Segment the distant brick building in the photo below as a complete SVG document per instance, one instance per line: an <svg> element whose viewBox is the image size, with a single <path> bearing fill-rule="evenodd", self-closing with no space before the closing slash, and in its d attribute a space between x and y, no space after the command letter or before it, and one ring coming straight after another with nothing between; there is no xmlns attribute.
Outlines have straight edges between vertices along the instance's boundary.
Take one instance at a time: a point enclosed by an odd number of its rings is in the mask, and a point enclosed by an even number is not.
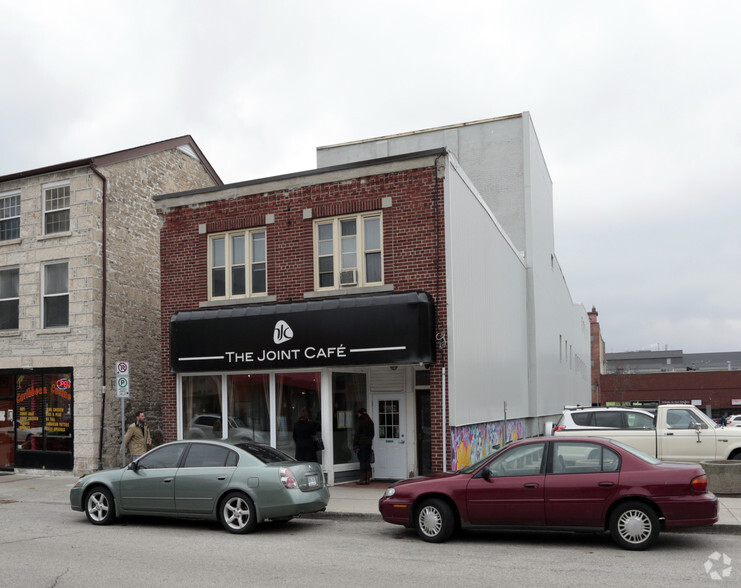
<svg viewBox="0 0 741 588"><path fill-rule="evenodd" d="M741 414L741 352L701 353L685 353L681 350L666 350L605 353L596 307L589 314L592 327L592 354L593 404L602 406L617 405L644 405L648 406L665 403L686 403L695 405L715 419L728 414Z"/></svg>
<svg viewBox="0 0 741 588"><path fill-rule="evenodd" d="M160 313L159 222L151 197L165 192L221 185L221 181L191 137L187 136L108 154L0 177L0 469L29 468L82 472L121 463L121 429L120 400L116 398L115 360L125 360L131 364L130 397L126 404L129 422L134 408L149 411L152 429L159 428L161 393L159 321Z"/></svg>

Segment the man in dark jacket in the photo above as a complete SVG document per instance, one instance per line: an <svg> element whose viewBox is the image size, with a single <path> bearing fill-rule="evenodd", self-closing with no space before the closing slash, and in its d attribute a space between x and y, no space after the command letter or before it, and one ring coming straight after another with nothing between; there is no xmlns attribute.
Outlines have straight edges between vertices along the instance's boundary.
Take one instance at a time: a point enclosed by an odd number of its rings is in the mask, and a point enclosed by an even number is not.
<svg viewBox="0 0 741 588"><path fill-rule="evenodd" d="M372 475L371 468L372 443L374 436L374 423L368 414L366 408L360 408L357 413L358 419L355 432L354 441L354 449L358 456L360 468L360 479L358 484L363 485L369 484Z"/></svg>

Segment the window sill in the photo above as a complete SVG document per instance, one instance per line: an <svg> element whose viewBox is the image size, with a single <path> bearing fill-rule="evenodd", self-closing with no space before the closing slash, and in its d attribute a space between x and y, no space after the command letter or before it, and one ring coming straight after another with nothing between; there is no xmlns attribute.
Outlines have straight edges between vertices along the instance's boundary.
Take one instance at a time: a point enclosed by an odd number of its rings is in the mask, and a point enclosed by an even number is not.
<svg viewBox="0 0 741 588"><path fill-rule="evenodd" d="M18 238L16 239L12 239L1 241L0 242L0 247L21 244L22 242L22 238Z"/></svg>
<svg viewBox="0 0 741 588"><path fill-rule="evenodd" d="M390 292L395 290L393 284L386 285L359 287L349 287L340 289L324 290L309 292L304 292L304 298L307 299L331 297L338 297L372 293Z"/></svg>
<svg viewBox="0 0 741 588"><path fill-rule="evenodd" d="M206 308L230 306L260 304L276 302L277 297L273 295L235 299L199 302L199 308Z"/></svg>
<svg viewBox="0 0 741 588"><path fill-rule="evenodd" d="M48 335L64 334L72 332L70 327L49 327L42 330L37 331L37 335L41 336Z"/></svg>
<svg viewBox="0 0 741 588"><path fill-rule="evenodd" d="M0 331L0 337L17 337L21 335L21 334L20 330L8 330L6 331Z"/></svg>
<svg viewBox="0 0 741 588"><path fill-rule="evenodd" d="M39 241L63 237L68 237L72 236L72 231L66 231L64 232L55 233L49 234L39 235L37 238Z"/></svg>

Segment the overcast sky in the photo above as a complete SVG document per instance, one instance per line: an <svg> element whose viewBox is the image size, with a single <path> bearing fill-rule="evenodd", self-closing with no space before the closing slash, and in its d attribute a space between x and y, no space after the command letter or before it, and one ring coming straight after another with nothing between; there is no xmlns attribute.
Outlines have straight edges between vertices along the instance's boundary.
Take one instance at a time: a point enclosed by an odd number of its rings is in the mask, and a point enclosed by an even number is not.
<svg viewBox="0 0 741 588"><path fill-rule="evenodd" d="M741 351L741 2L704 0L540 1L308 1L164 0L81 1L0 0L0 176L191 134L225 183L313 169L319 146L530 111L554 186L555 248L574 301L597 309L608 353L664 347L692 352Z"/></svg>

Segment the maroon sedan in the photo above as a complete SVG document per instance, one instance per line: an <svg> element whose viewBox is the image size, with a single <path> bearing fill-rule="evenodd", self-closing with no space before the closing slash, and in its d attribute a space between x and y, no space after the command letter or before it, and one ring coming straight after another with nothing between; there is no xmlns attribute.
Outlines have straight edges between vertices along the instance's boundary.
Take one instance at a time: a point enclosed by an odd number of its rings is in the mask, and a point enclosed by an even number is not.
<svg viewBox="0 0 741 588"><path fill-rule="evenodd" d="M582 437L552 439L538 438L512 443L477 463L454 472L404 480L389 487L378 503L384 521L415 528L422 540L443 543L459 526L484 526L552 530L610 532L617 545L630 550L645 550L657 540L660 529L711 525L718 521L718 501L714 494L707 491L707 477L700 465L662 462L615 440Z"/></svg>

